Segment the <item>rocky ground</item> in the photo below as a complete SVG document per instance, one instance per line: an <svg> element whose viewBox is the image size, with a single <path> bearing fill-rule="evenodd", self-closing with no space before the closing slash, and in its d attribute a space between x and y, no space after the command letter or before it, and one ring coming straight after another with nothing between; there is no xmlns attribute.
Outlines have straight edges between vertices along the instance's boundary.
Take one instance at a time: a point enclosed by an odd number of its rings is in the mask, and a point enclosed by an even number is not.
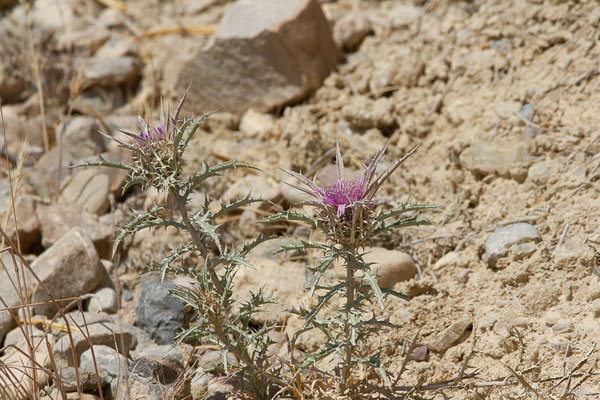
<svg viewBox="0 0 600 400"><path fill-rule="evenodd" d="M1 252L0 291L4 309L16 310L27 298L32 304L29 320L37 359L49 371L62 371L63 392L76 392L78 384L90 399L98 397L98 384L109 398L128 380L133 398L178 398L228 392L217 378L219 359L211 348L169 345L186 319L185 311L153 274L141 274L166 251L186 238L171 230L147 231L134 236L111 259L111 247L117 226L129 220L132 208L142 209L161 199L159 194L132 189L122 195L123 174L96 169L69 169L69 165L103 156L127 162L129 154L97 134L97 130L122 138L119 129L137 132L136 114L157 122L160 102L174 104L192 81L184 115L218 109L189 146L186 171L235 156L261 167L262 173L235 172L201 189L205 195L222 200L246 195L247 190L287 207L299 199L277 167L306 171L322 169L334 161L330 150L338 140L350 166L358 167L389 141L386 163L421 145L384 187L378 199L384 205L399 204L411 193L414 200L441 205L427 214L433 226L406 229L375 243L372 256L396 290L410 295L410 302L390 299L385 313L403 328L384 331L372 346L380 346L396 373L411 350L400 385L425 385L417 394L429 398L593 398L600 396L596 345L600 332L600 201L598 197L600 133L599 7L595 1L422 1L366 0L255 2L252 11L234 12L232 0L32 1L0 1L0 96L3 116L0 197L3 230L14 241L18 235L22 262ZM252 258L259 271L238 275L240 293L263 286L281 301L264 317L283 324L281 340L300 325L284 311L307 299L306 269L316 258L272 256L277 241L258 249ZM7 310L0 313L0 392L4 398L57 398L56 375L41 373L34 378L49 394L16 390L25 372L6 366L26 365L24 333ZM270 211L251 208L222 222L224 235L232 245L267 228L294 238L307 234L303 226L264 227L253 222ZM57 317L46 290L85 311L71 311L72 319ZM90 332L65 335L65 319L82 326L84 317ZM300 349L315 349L321 338L309 335L299 342ZM86 336L91 336L100 376L96 377ZM73 348L79 359L79 384L75 379ZM174 284L186 284L184 277L169 277ZM302 14L289 14L299 3ZM12 197L17 223L12 218Z"/></svg>

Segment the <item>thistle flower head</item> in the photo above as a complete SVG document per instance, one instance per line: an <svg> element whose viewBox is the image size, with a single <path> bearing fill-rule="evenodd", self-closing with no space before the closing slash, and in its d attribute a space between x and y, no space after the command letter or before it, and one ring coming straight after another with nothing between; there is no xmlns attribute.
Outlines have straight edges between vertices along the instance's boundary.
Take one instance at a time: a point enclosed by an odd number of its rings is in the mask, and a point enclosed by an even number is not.
<svg viewBox="0 0 600 400"><path fill-rule="evenodd" d="M323 204L332 206L336 208L338 216L344 216L346 211L346 207L350 206L361 199L365 191L364 181L364 177L354 180L348 180L340 178L333 184L322 189L318 189L318 193L321 197L321 201Z"/></svg>
<svg viewBox="0 0 600 400"><path fill-rule="evenodd" d="M368 166L363 164L364 169L360 178L350 179L346 177L342 155L338 143L336 151L337 180L331 185L324 187L317 185L316 180L311 180L299 173L287 170L283 170L303 182L307 187L292 185L291 186L306 193L314 199L305 203L316 207L325 218L331 226L351 225L369 220L373 217L373 211L377 203L373 198L381 186L402 163L415 151L416 147L403 157L393 163L384 171L377 176L376 169L388 146L388 143L374 156Z"/></svg>
<svg viewBox="0 0 600 400"><path fill-rule="evenodd" d="M161 142L167 139L167 128L164 124L158 127L150 128L144 122L144 126L141 131L139 137L143 140L134 139L137 144L141 147L145 147L147 144L151 144Z"/></svg>

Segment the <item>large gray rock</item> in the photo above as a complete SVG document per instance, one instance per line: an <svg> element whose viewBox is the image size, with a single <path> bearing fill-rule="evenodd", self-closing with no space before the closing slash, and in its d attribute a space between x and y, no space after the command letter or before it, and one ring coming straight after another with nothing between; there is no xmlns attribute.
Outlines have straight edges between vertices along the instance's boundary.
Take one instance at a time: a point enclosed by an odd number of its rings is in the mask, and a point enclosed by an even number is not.
<svg viewBox="0 0 600 400"><path fill-rule="evenodd" d="M154 341L159 344L172 344L176 336L181 329L184 321L184 306L182 302L169 293L168 288L174 285L168 282L159 282L152 280L145 280L141 286L139 300L136 309L136 322L137 326L148 332Z"/></svg>
<svg viewBox="0 0 600 400"><path fill-rule="evenodd" d="M497 230L490 236L486 242L486 261L490 267L495 267L498 259L506 256L511 253L518 258L531 253L531 249L535 250L533 243L541 241L541 237L536 227L527 223L518 223L506 226Z"/></svg>
<svg viewBox="0 0 600 400"><path fill-rule="evenodd" d="M90 238L85 231L75 228L66 233L62 238L38 257L31 266L41 282L35 281L32 288L32 303L45 303L34 307L35 313L44 314L51 319L58 310L50 300L49 291L55 299L75 297L89 293L99 284L102 277L102 269L97 252Z"/></svg>
<svg viewBox="0 0 600 400"><path fill-rule="evenodd" d="M217 30L206 47L185 57L184 64L176 75L177 85L182 91L192 82L187 103L201 109L218 109L242 114L249 107L264 111L304 99L311 91L319 87L338 61L338 51L329 24L316 0L239 0L227 9Z"/></svg>

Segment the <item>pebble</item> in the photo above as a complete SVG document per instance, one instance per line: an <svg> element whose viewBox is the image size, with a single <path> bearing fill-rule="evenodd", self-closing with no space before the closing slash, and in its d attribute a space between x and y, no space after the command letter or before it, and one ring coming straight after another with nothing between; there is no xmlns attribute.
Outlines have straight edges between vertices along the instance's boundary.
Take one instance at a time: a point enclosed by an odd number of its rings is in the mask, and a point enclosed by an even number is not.
<svg viewBox="0 0 600 400"><path fill-rule="evenodd" d="M537 242L541 241L541 237L536 227L527 223L517 223L506 226L495 231L486 241L486 253L485 257L486 261L490 267L494 267L499 258L507 256L509 252L513 252L514 255L518 257L524 252L530 252L530 248L524 248L519 246L527 242Z"/></svg>
<svg viewBox="0 0 600 400"><path fill-rule="evenodd" d="M110 378L105 370L100 369L96 372L92 364L89 369L80 365L76 371L74 367L69 367L61 368L59 375L61 380L61 384L66 391L75 391L79 389L85 391L98 390L98 384L101 388L111 381Z"/></svg>
<svg viewBox="0 0 600 400"><path fill-rule="evenodd" d="M518 113L523 119L528 120L530 119L534 112L534 107L531 103L526 103L521 106L521 107Z"/></svg>
<svg viewBox="0 0 600 400"><path fill-rule="evenodd" d="M335 22L333 29L333 36L336 43L340 48L347 50L354 50L361 44L365 37L373 31L372 23L367 13L359 11L354 12L350 12Z"/></svg>
<svg viewBox="0 0 600 400"><path fill-rule="evenodd" d="M84 210L92 214L101 215L107 211L109 206L110 180L108 175L98 168L80 169L72 175L63 189L61 194L66 201L79 205Z"/></svg>
<svg viewBox="0 0 600 400"><path fill-rule="evenodd" d="M93 156L104 151L104 141L99 133L100 125L95 118L78 116L67 120L61 123L57 129L57 140L64 146L76 150L78 157Z"/></svg>
<svg viewBox="0 0 600 400"><path fill-rule="evenodd" d="M246 137L259 137L263 138L270 137L275 131L275 123L272 115L259 112L253 109L248 109L242 116L240 120L239 129Z"/></svg>
<svg viewBox="0 0 600 400"><path fill-rule="evenodd" d="M118 297L116 292L113 288L105 287L99 289L91 294L93 295L90 299L87 310L90 312L105 312L109 314L115 314L118 310Z"/></svg>
<svg viewBox="0 0 600 400"><path fill-rule="evenodd" d="M135 348L138 343L138 338L134 335L135 329L130 329L128 324L123 323L117 324L109 318L107 314L94 314L86 313L87 330L83 332L75 332L70 335L63 335L52 347L52 352L58 367L67 366L73 366L73 358L81 359L81 355L90 348L90 344L107 346L118 349L120 353L126 356L129 349ZM74 343L74 351L71 345L71 341Z"/></svg>
<svg viewBox="0 0 600 400"><path fill-rule="evenodd" d="M472 318L468 317L464 317L452 323L439 337L435 342L430 345L430 349L438 353L443 353L458 342L468 330L472 329L473 324L472 322Z"/></svg>
<svg viewBox="0 0 600 400"><path fill-rule="evenodd" d="M110 258L111 251L112 227L99 223L97 216L80 209L77 205L63 201L52 205L38 205L36 212L40 222L42 241L42 245L46 248L50 247L59 240L72 228L78 228L85 232L89 236L101 258Z"/></svg>
<svg viewBox="0 0 600 400"><path fill-rule="evenodd" d="M411 354L411 356L415 361L424 362L422 361L426 362L429 361L429 347L426 345L417 345L413 350Z"/></svg>
<svg viewBox="0 0 600 400"><path fill-rule="evenodd" d="M13 243L17 245L17 235L19 240L22 252L25 253L33 246L39 243L41 238L40 229L40 223L35 211L37 202L36 197L22 193L18 195L15 205L15 210L18 223L18 232L15 226L14 220L12 217L7 220L7 224L4 230ZM12 209L0 210L0 216L4 216L7 211L12 215ZM11 204L7 197L5 205Z"/></svg>
<svg viewBox="0 0 600 400"><path fill-rule="evenodd" d="M75 66L83 72L82 77L82 86L86 88L92 86L116 86L133 80L139 75L141 68L141 64L138 58L131 56L121 56L123 57L108 58L92 57L84 58L77 60Z"/></svg>
<svg viewBox="0 0 600 400"><path fill-rule="evenodd" d="M121 375L125 375L133 362L126 357L122 355L112 347L101 345L93 345L93 355L92 352L92 348L82 352L79 366L84 369L94 370L94 362L98 369L106 372L110 377L115 378Z"/></svg>
<svg viewBox="0 0 600 400"><path fill-rule="evenodd" d="M469 277L469 275L472 271L470 269L466 268L462 268L458 273L457 277L458 281L462 283L466 283L468 281Z"/></svg>
<svg viewBox="0 0 600 400"><path fill-rule="evenodd" d="M488 175L493 175L514 180L521 183L526 180L529 167L532 163L530 156L530 142L525 140L514 142L497 140L499 141L479 141L475 142L461 153L459 158L461 165L471 172L477 179L481 179Z"/></svg>
<svg viewBox="0 0 600 400"><path fill-rule="evenodd" d="M595 299L597 300L592 301L591 305L591 309L593 314L595 318L600 318L600 299Z"/></svg>
<svg viewBox="0 0 600 400"><path fill-rule="evenodd" d="M363 258L366 263L374 263L371 270L375 271L379 267L378 278L378 286L385 288L392 288L396 283L410 280L415 276L416 272L415 263L409 254L396 250L389 250L379 247L375 247L370 249L368 253Z"/></svg>
<svg viewBox="0 0 600 400"><path fill-rule="evenodd" d="M388 97L382 97L374 100L364 96L353 96L347 104L343 106L341 112L345 120L351 125L353 129L360 130L366 130L372 128L378 128L384 132L389 130L396 126L397 124L393 111L394 104Z"/></svg>

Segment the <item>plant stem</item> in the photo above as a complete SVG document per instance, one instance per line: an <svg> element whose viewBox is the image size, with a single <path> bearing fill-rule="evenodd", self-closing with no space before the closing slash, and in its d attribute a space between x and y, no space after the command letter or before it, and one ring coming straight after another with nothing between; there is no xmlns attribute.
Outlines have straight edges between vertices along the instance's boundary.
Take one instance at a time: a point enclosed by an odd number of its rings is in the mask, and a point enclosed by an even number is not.
<svg viewBox="0 0 600 400"><path fill-rule="evenodd" d="M352 327L350 321L354 299L355 284L354 283L354 267L356 260L354 253L354 248L351 255L346 260L346 280L347 290L345 312L346 310L346 317L344 330L345 332L346 344L345 348L346 350L342 376L344 381L346 383L350 376L353 351Z"/></svg>
<svg viewBox="0 0 600 400"><path fill-rule="evenodd" d="M220 295L223 291L223 286L216 273L208 261L208 251L199 234L193 226L188 214L183 200L178 191L178 188L172 187L170 190L170 194L173 198L176 205L182 216L184 224L190 234L195 245L200 249L213 284Z"/></svg>

